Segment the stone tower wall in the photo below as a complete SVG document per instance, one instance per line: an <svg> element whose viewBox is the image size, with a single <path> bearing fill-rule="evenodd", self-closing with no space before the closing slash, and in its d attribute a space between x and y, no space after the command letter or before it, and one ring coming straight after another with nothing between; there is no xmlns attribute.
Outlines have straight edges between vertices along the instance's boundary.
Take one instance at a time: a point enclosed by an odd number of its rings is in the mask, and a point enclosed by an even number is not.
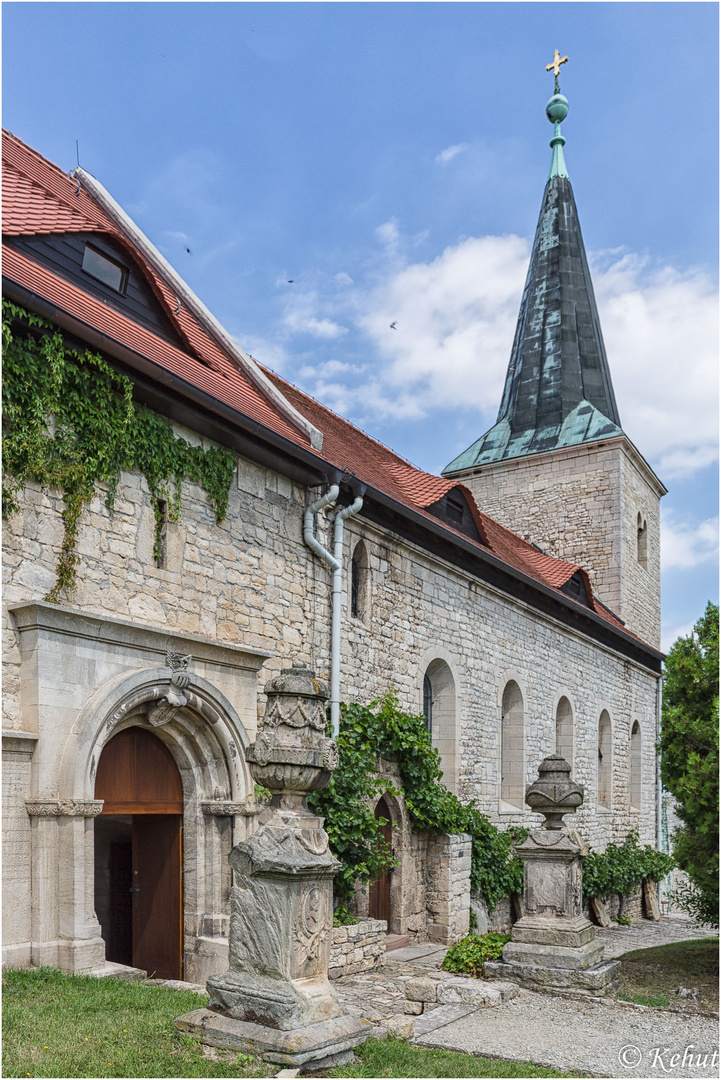
<svg viewBox="0 0 721 1080"><path fill-rule="evenodd" d="M656 648L660 640L660 497L665 491L626 438L572 447L543 454L521 457L491 464L456 476L472 490L480 509L550 555L578 564L588 571L595 595L624 621L628 629ZM647 565L639 565L637 557L637 516L640 511L647 524Z"/></svg>

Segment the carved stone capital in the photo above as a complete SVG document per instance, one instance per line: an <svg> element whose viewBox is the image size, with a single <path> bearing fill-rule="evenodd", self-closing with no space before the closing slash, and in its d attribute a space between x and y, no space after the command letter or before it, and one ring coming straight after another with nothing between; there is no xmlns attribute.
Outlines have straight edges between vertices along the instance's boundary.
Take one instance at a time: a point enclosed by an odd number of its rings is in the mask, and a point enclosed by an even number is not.
<svg viewBox="0 0 721 1080"><path fill-rule="evenodd" d="M32 817L96 817L103 811L104 800L76 800L47 798L49 799L38 798L25 800L27 813Z"/></svg>

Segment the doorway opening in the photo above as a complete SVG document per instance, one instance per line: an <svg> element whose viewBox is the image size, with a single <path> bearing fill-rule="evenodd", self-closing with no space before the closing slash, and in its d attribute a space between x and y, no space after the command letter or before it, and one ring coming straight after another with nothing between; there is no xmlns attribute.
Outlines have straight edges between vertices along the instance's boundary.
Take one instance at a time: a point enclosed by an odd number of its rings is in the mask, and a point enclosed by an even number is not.
<svg viewBox="0 0 721 1080"><path fill-rule="evenodd" d="M182 827L183 795L180 774L169 750L153 732L131 726L112 738L104 748L96 771L95 798L104 800L103 812L95 821L95 907L106 949L106 960L147 970L149 977L182 979Z"/></svg>
<svg viewBox="0 0 721 1080"><path fill-rule="evenodd" d="M390 869L369 883L369 916L375 919L386 920L389 932L391 927L391 878L392 870ZM386 823L379 826L379 831L388 844L392 846L392 815L385 796L383 795L376 806L375 811L375 819L385 819Z"/></svg>

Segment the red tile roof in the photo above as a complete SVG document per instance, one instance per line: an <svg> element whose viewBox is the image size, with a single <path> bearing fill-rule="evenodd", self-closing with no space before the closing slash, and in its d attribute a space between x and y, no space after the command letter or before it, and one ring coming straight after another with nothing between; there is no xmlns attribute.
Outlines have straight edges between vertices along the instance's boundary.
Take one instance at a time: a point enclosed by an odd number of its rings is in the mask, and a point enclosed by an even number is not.
<svg viewBox="0 0 721 1080"><path fill-rule="evenodd" d="M11 236L84 231L103 231L122 244L140 266L172 322L190 349L187 354L15 249L3 244L3 274L101 333L148 359L306 450L310 447L308 437L291 425L227 355L196 318L178 300L169 285L126 240L113 223L74 180L14 136L3 133L3 233ZM556 592L580 569L595 613L613 627L629 630L592 596L587 572L576 565L545 555L481 511L466 486L422 471L270 371L263 369L285 398L323 434L322 462L354 473L358 479L443 528ZM480 545L428 513L428 508L453 489L463 490L482 539Z"/></svg>
<svg viewBox="0 0 721 1080"><path fill-rule="evenodd" d="M266 371L287 399L324 434L323 455L338 468L353 472L358 479L437 522L435 517L427 513L428 508L453 489L459 489L464 493L473 512L482 542L478 546L490 552L500 560L539 582L557 591L577 572L581 573L595 612L613 626L624 629L623 623L594 598L587 571L577 565L546 555L479 509L469 489L463 484L422 471L270 370ZM444 527L471 543L475 542L443 522Z"/></svg>

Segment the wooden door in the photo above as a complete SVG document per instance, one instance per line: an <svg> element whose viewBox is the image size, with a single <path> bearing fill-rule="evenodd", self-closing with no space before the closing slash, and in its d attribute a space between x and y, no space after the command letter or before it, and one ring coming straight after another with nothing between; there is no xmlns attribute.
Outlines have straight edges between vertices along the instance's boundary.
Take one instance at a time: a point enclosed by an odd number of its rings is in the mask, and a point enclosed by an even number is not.
<svg viewBox="0 0 721 1080"><path fill-rule="evenodd" d="M390 931L391 907L391 870L388 870L378 878L370 882L369 889L369 914L370 918L385 920ZM377 804L375 811L376 818L385 818L387 823L380 826L379 831L388 844L392 844L392 823L390 811L384 797Z"/></svg>
<svg viewBox="0 0 721 1080"><path fill-rule="evenodd" d="M95 798L105 800L101 817L116 815L115 821L132 818L132 840L128 872L110 872L110 902L114 912L106 937L108 957L146 970L151 977L182 979L182 828L183 795L181 778L170 751L155 734L142 728L131 727L114 736L103 750L96 773ZM123 925L131 939L132 960L119 958L121 950L113 940L112 928Z"/></svg>
<svg viewBox="0 0 721 1080"><path fill-rule="evenodd" d="M132 899L133 903L132 936L133 966L146 970L150 978L182 979L181 964L181 816L174 814L152 815L140 814L133 816L132 835Z"/></svg>

